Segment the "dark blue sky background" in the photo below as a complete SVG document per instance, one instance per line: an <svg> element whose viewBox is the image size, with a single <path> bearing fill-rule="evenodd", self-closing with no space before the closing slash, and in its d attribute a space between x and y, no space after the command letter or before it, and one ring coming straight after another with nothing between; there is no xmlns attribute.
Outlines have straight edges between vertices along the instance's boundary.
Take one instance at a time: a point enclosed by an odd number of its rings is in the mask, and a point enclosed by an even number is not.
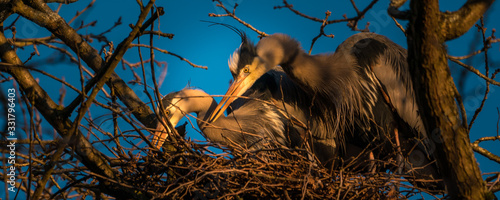
<svg viewBox="0 0 500 200"><path fill-rule="evenodd" d="M240 37L232 31L222 26L212 26L199 20L205 20L230 24L246 32L254 42L258 42L257 34L229 17L217 18L208 17L209 13L224 14L211 0L194 0L192 1L158 1L155 5L165 7L165 13L155 25L163 32L176 34L172 40L155 37L155 46L173 52L199 65L207 66L208 70L193 67L175 57L156 52L156 59L168 63L167 75L160 89L163 95L180 90L189 85L200 88L212 95L224 95L231 79L226 60L240 44ZM259 30L268 33L285 33L300 41L305 50L309 50L312 39L319 33L320 23L311 21L298 16L287 9L273 9L274 6L282 5L282 1L251 0L224 0L224 4L232 11L234 3L239 3L236 15ZM116 46L127 36L130 29L127 24L135 24L139 12L136 1L107 0L98 2L72 24L76 28L81 22L88 23L97 19L97 26L81 29L79 34L92 33L97 34L111 27L122 16L122 24L106 35ZM370 10L357 27L363 29L368 21L370 31L386 36L406 48L406 38L402 32L387 15L388 0L381 0ZM471 142L481 137L497 135L498 109L500 100L500 87L492 86L485 106L470 132ZM349 1L305 1L289 0L294 7L305 14L323 19L327 10L332 12L330 19L341 19L345 13L349 18L355 16L355 11ZM312 54L333 52L340 43L355 33L348 28L345 23L331 24L325 28L325 34L335 34L334 38L319 38L313 48ZM469 120L483 98L485 88L485 81L471 74L466 79L465 88L460 88ZM80 89L78 66L65 61L57 64L44 64L37 63L37 67L46 71L60 78L64 77L70 83ZM474 27L462 37L446 43L450 54L457 56L469 54L472 42L474 51L481 49L482 43L480 39L473 42L473 37L481 37ZM21 18L17 25L17 38L43 37L48 35L47 31ZM61 84L37 73L33 73L35 77L40 77L40 83L47 91L53 100L57 101ZM487 34L491 35L491 28L500 28L500 3L495 2L486 19ZM60 14L68 21L78 11L88 4L90 0L83 0L62 7ZM480 155L475 154L483 173L499 171L500 165L491 161ZM500 62L499 44L494 44L489 59L492 69L498 69ZM448 1L441 0L441 10L457 10L466 0ZM481 143L481 145L496 155L500 155L499 141ZM131 48L124 58L132 63L139 62L137 48ZM115 71L126 81L134 79L129 69L123 70L120 65ZM480 55L471 63L484 74L484 56ZM144 102L150 101L143 93L143 86L130 85ZM18 51L23 60L27 59L32 51L32 46ZM198 140L206 140L193 129L188 129L188 137ZM456 81L461 70L460 66L453 64L449 65ZM42 56L58 54L44 47L38 46ZM65 105L69 104L77 94L68 89ZM368 5L369 1L356 1L358 7L361 11ZM91 114L95 118L110 111L98 110ZM142 49L143 57L148 60L149 50ZM149 37L142 37L140 42L148 45ZM4 90L13 83L9 82L0 84ZM94 47L99 50L102 44L93 41ZM146 70L146 77L152 77L148 66ZM36 63L41 57L35 56L31 62ZM156 68L157 79L160 75L161 68ZM52 3L51 8L56 9L58 5ZM135 70L142 77L141 70ZM407 22L400 21L405 27ZM150 78L148 84L153 85ZM49 129L48 125L44 128Z"/></svg>

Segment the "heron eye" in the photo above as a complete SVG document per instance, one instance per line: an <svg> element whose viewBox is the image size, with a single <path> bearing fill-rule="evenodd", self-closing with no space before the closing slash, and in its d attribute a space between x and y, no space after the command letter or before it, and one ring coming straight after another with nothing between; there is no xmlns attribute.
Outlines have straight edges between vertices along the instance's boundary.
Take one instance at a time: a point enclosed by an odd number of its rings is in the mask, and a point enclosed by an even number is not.
<svg viewBox="0 0 500 200"><path fill-rule="evenodd" d="M166 116L169 116L170 114L170 110L166 110L166 113L165 111Z"/></svg>
<svg viewBox="0 0 500 200"><path fill-rule="evenodd" d="M251 70L247 67L246 66L243 70L244 73L249 73L250 71Z"/></svg>

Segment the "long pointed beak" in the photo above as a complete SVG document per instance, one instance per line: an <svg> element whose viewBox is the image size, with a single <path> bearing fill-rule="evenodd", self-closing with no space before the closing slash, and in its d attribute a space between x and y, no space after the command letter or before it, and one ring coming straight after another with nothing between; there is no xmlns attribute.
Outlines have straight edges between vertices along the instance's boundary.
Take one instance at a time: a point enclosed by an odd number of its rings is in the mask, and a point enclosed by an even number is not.
<svg viewBox="0 0 500 200"><path fill-rule="evenodd" d="M168 128L165 128L162 123L159 123L156 129L157 130L153 135L152 144L158 149L160 149L168 136L169 130L167 131Z"/></svg>
<svg viewBox="0 0 500 200"><path fill-rule="evenodd" d="M160 149L170 133L173 131L171 130L170 130L168 126L166 127L165 127L162 122L158 123L156 130L153 135L152 143L156 148ZM172 127L175 127L177 124L179 120L177 119L170 119L170 120ZM165 124L168 123L163 118L162 121L163 119Z"/></svg>
<svg viewBox="0 0 500 200"><path fill-rule="evenodd" d="M217 106L208 119L209 123L213 122L219 118L222 115L229 105L245 92L249 88L253 85L253 81L250 81L249 76L243 75L239 75L230 87L219 104Z"/></svg>
<svg viewBox="0 0 500 200"><path fill-rule="evenodd" d="M261 76L267 72L266 68L265 63L263 63L259 57L255 57L252 62L250 66L246 66L253 72L246 72L248 73L243 72L239 74L224 96L220 103L219 103L215 109L208 118L208 122L211 123L218 119L224 112L230 104L249 89L254 83Z"/></svg>

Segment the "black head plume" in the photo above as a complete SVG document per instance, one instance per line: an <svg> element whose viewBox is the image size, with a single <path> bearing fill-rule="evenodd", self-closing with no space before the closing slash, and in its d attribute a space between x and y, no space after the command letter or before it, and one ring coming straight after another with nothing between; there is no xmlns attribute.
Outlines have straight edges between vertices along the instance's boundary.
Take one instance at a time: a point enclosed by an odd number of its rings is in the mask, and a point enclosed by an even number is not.
<svg viewBox="0 0 500 200"><path fill-rule="evenodd" d="M202 21L212 24L209 26L216 25L220 25L225 27L233 31L239 35L241 39L241 43L240 47L236 49L230 58L228 62L229 68L234 78L244 66L250 64L257 55L255 46L252 42L247 36L245 32L231 25L222 23L206 21Z"/></svg>

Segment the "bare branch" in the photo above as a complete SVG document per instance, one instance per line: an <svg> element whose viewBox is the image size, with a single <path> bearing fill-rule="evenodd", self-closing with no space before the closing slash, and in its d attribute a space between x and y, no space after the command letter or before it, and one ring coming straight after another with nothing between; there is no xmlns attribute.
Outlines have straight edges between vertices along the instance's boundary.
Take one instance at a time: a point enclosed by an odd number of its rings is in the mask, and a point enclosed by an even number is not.
<svg viewBox="0 0 500 200"><path fill-rule="evenodd" d="M293 8L293 5L289 4L286 0L283 0L283 6L275 6L274 9L288 8L289 10L298 15L305 18L316 22L320 22L323 23L323 20L315 17L309 16ZM349 21L347 20L346 20L344 21Z"/></svg>
<svg viewBox="0 0 500 200"><path fill-rule="evenodd" d="M68 24L70 24L75 20L82 14L87 11L90 7L92 7L95 2L95 0L94 0L88 4L82 11L77 11L76 15L70 20L69 20Z"/></svg>
<svg viewBox="0 0 500 200"><path fill-rule="evenodd" d="M61 39L66 45L79 54L82 60L91 68L96 72L102 69L105 63L96 50L89 44L70 26L58 15L51 11L47 14L33 9L26 5L21 1L17 1L12 10L41 26L46 28L57 37ZM151 110L147 105L143 103L135 93L116 73L111 73L110 82L107 82L109 87L115 87L117 95L124 104L133 111L134 116L147 126L152 127L156 124L151 115L152 114Z"/></svg>
<svg viewBox="0 0 500 200"><path fill-rule="evenodd" d="M451 40L456 38L462 35L468 31L479 19L487 10L493 2L495 0L468 0L458 11L441 13L440 19L441 33L445 41Z"/></svg>
<svg viewBox="0 0 500 200"><path fill-rule="evenodd" d="M407 35L406 31L403 26L399 23L395 17L391 16L391 17L395 23L398 28L400 28L400 29L405 35L406 36Z"/></svg>
<svg viewBox="0 0 500 200"><path fill-rule="evenodd" d="M480 31L481 31L482 35L484 53L485 69L485 76L488 77L489 75L489 70L488 51L488 45L489 45L486 39L485 33L486 29L484 26L484 21L482 16L480 22L480 25L477 26ZM475 120L483 108L489 92L490 90L490 84L487 80L486 83L486 88L485 93L480 105L476 110L469 124L468 128L470 129ZM491 79L495 79L496 74L491 75Z"/></svg>
<svg viewBox="0 0 500 200"><path fill-rule="evenodd" d="M77 0L44 0L45 3L57 3L68 4L73 3L79 1Z"/></svg>
<svg viewBox="0 0 500 200"><path fill-rule="evenodd" d="M500 164L500 156L496 155L485 149L479 146L479 143L485 141L491 141L500 140L500 136L492 136L490 137L486 137L480 138L473 142L472 145L473 150L478 153L493 161L494 161Z"/></svg>
<svg viewBox="0 0 500 200"><path fill-rule="evenodd" d="M160 52L174 56L180 59L181 60L186 62L193 67L198 68L204 69L208 69L208 67L199 65L197 65L193 63L187 59L179 55L163 49L161 49L157 47L152 47L148 45L140 44L131 44L130 48L131 47L140 47L151 48Z"/></svg>
<svg viewBox="0 0 500 200"><path fill-rule="evenodd" d="M37 110L41 112L52 126L62 135L67 135L71 124L68 119L61 119L59 113L61 110L57 104L55 104L45 91L40 86L27 70L22 68L7 68L8 72L12 74L17 80L23 80L18 82L28 98L37 105ZM81 133L78 133L78 142L74 151L82 158L82 162L86 164L90 168L96 171L111 177L114 175L110 167L100 154L88 141ZM0 55L3 61L17 65L23 65L8 43L4 35L0 31Z"/></svg>
<svg viewBox="0 0 500 200"><path fill-rule="evenodd" d="M359 21L363 18L367 11L371 9L378 1L379 0L372 0L370 4L361 11L359 12L356 5L355 5L354 1L351 1L357 12L357 16L355 17L348 18L347 16L344 16L344 19L340 19L330 20L325 23L323 19L321 19L307 15L293 8L293 5L289 4L286 0L283 0L283 6L275 6L274 8L276 9L287 8L296 14L307 19L327 25L335 23L344 22L349 22L348 25L352 30L359 31L365 31L357 29L357 25ZM364 29L367 30L367 28Z"/></svg>
<svg viewBox="0 0 500 200"><path fill-rule="evenodd" d="M408 19L410 15L409 11L400 11L399 8L406 3L407 0L391 0L388 10L389 15L393 18L405 20L409 20Z"/></svg>
<svg viewBox="0 0 500 200"><path fill-rule="evenodd" d="M218 2L217 6L222 8L226 13L227 14L221 14L209 13L209 16L212 17L227 17L227 16L231 17L236 20L240 23L254 31L260 35L260 37L264 37L269 35L264 32L260 31L244 21L239 18L235 15L235 10L238 5L239 4L235 4L233 11L233 12L230 12L224 5L221 1L222 0L214 0Z"/></svg>
<svg viewBox="0 0 500 200"><path fill-rule="evenodd" d="M328 18L331 14L330 10L325 13L325 20L324 18L323 23L320 28L320 33L315 37L312 40L309 52L307 53L311 54L312 50L313 47L317 39L321 37L322 36L330 37L333 38L334 36L333 34L329 35L326 35L324 32L324 28L326 27Z"/></svg>
<svg viewBox="0 0 500 200"><path fill-rule="evenodd" d="M486 76L472 66L466 64L450 56L447 56L449 60L450 60L456 63L461 66L477 75L485 80L490 83L494 85L500 86L500 82L498 82Z"/></svg>
<svg viewBox="0 0 500 200"><path fill-rule="evenodd" d="M147 34L156 35L169 38L169 39L173 39L174 35L175 34L169 33L164 33L160 31L145 31L141 34L143 35Z"/></svg>

